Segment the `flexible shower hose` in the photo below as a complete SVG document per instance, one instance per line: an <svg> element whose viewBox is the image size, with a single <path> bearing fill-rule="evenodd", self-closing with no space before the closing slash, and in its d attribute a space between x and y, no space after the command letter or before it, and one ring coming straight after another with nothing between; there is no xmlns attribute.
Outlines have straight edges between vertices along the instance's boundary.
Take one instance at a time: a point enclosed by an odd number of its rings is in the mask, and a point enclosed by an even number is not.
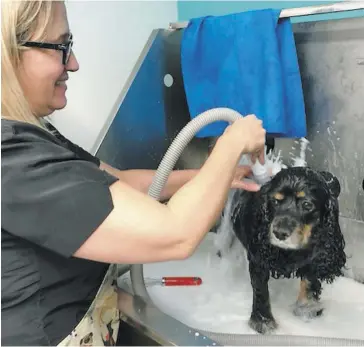
<svg viewBox="0 0 364 347"><path fill-rule="evenodd" d="M224 108L216 108L204 112L190 121L180 132L169 147L160 164L157 170L153 181L150 187L148 194L155 199L159 200L163 188L170 174L185 148L193 138L197 132L205 126L216 121L225 121L232 123L243 116L232 109ZM250 334L252 335L220 333L198 330L202 334L222 345L259 346L364 346L364 341L360 340L318 337L297 336L283 335L268 335ZM146 302L153 303L147 291L144 280L143 265L136 264L131 266L131 283L134 294L144 299ZM190 328L196 331L198 329Z"/></svg>

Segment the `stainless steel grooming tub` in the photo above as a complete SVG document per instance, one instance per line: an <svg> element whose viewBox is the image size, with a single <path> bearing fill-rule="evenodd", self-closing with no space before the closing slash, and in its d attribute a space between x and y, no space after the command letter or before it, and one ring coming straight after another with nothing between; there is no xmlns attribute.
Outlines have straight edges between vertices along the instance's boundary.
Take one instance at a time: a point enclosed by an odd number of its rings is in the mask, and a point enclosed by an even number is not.
<svg viewBox="0 0 364 347"><path fill-rule="evenodd" d="M310 145L312 151L307 152L307 163L314 168L331 171L339 178L342 189L340 198L341 224L347 244L348 264L347 276L364 283L364 253L358 249L364 250L364 18L355 18L302 23L293 25L303 85ZM93 151L99 158L120 169L138 168L156 169L165 152L176 135L190 119L182 79L180 63L180 45L183 29L176 30L172 28L183 28L185 24L172 23L170 29L161 29L153 31L120 97L97 142ZM185 325L121 289L119 299L119 305L123 313L123 331L126 337L125 345L212 345L213 341L204 339ZM215 139L194 139L187 148L177 164L177 168L187 168L200 167L204 162ZM299 155L299 146L294 139L273 139L276 153L280 149L285 162L290 163L290 157ZM359 2L351 2L350 6L355 3L356 8L360 7Z"/></svg>

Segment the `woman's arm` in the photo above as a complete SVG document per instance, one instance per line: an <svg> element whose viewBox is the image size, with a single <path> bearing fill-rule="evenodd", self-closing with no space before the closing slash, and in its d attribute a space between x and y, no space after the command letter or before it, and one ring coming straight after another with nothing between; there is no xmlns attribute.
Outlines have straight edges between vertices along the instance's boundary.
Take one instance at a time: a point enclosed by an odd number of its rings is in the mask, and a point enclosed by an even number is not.
<svg viewBox="0 0 364 347"><path fill-rule="evenodd" d="M156 172L155 170L142 170L138 169L132 170L119 170L101 161L100 169L104 170L118 178L130 186L139 191L143 193L147 194ZM173 194L196 175L199 170L191 169L189 170L176 170L172 171L162 191L161 196L161 200L165 200L170 198Z"/></svg>
<svg viewBox="0 0 364 347"><path fill-rule="evenodd" d="M140 192L147 194L149 188L152 183L153 178L156 172L155 170L118 170L105 163L101 162L100 167L101 169L106 171ZM191 169L187 170L176 170L171 172L165 185L161 193L160 199L161 201L169 199L184 185L192 179L200 171L195 169ZM260 188L258 184L252 181L247 181L243 179L251 174L251 169L246 166L238 166L236 169L232 183L230 188L243 189L249 191L256 191Z"/></svg>
<svg viewBox="0 0 364 347"><path fill-rule="evenodd" d="M197 175L176 192L166 206L160 203L120 181L113 184L110 189L114 205L114 209L103 223L79 249L74 256L103 262L118 263L140 263L161 261L186 258L190 255L203 237L212 227L223 207L240 155L239 151L232 152L231 148L227 151L226 144L223 140L217 146Z"/></svg>
<svg viewBox="0 0 364 347"><path fill-rule="evenodd" d="M144 263L179 259L183 259L191 255L202 239L215 223L222 210L242 152L254 152L263 147L265 140L265 132L260 123L255 117L246 117L235 122L225 134L220 137L213 151L197 175L176 192L166 205L160 203L133 188L121 181L114 183L110 189L114 205L114 209L99 227L75 253L76 257L111 263Z"/></svg>

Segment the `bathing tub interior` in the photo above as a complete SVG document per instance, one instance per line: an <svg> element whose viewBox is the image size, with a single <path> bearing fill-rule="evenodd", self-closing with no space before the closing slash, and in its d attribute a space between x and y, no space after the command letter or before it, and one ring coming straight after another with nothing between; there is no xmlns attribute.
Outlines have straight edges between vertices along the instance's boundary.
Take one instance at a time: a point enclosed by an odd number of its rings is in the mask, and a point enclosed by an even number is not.
<svg viewBox="0 0 364 347"><path fill-rule="evenodd" d="M316 169L329 171L337 176L341 184L340 207L340 221L345 240L348 259L344 277L337 280L331 285L324 285L322 300L325 308L324 315L309 322L305 322L292 315L292 307L298 291L299 280L270 280L272 310L280 326L276 333L283 335L300 335L364 339L364 198L364 18L344 19L293 24L303 86L307 118L309 147L306 153L307 164ZM150 287L148 291L158 308L150 306L125 290L121 291L121 307L123 311L123 320L141 335L150 337L150 344L203 345L216 343L199 334L199 329L232 334L254 334L247 324L251 308L252 294L244 255L238 266L236 260L220 259L215 256L213 242L215 233L209 233L194 256L184 261L144 265L145 277L179 276L200 276L204 281L201 287L180 288ZM160 29L153 31L116 105L113 113L99 137L94 152L99 158L120 169L156 169L171 142L179 132L190 120L183 84L180 65L180 44L183 30ZM178 161L176 168L196 168L203 164L215 139L200 139L194 138L187 147ZM290 165L292 156L298 156L300 148L297 139L277 139L268 139L275 152L281 151L284 163Z"/></svg>

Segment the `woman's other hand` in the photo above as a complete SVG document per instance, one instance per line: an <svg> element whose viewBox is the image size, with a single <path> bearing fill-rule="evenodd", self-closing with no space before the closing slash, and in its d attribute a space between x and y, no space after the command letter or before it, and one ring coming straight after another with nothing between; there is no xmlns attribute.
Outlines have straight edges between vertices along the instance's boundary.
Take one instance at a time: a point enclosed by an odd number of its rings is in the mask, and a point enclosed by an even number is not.
<svg viewBox="0 0 364 347"><path fill-rule="evenodd" d="M244 180L246 177L252 174L251 168L248 166L238 166L236 169L233 181L232 182L231 188L236 189L242 189L248 191L255 192L259 190L260 189L260 185L251 180Z"/></svg>

